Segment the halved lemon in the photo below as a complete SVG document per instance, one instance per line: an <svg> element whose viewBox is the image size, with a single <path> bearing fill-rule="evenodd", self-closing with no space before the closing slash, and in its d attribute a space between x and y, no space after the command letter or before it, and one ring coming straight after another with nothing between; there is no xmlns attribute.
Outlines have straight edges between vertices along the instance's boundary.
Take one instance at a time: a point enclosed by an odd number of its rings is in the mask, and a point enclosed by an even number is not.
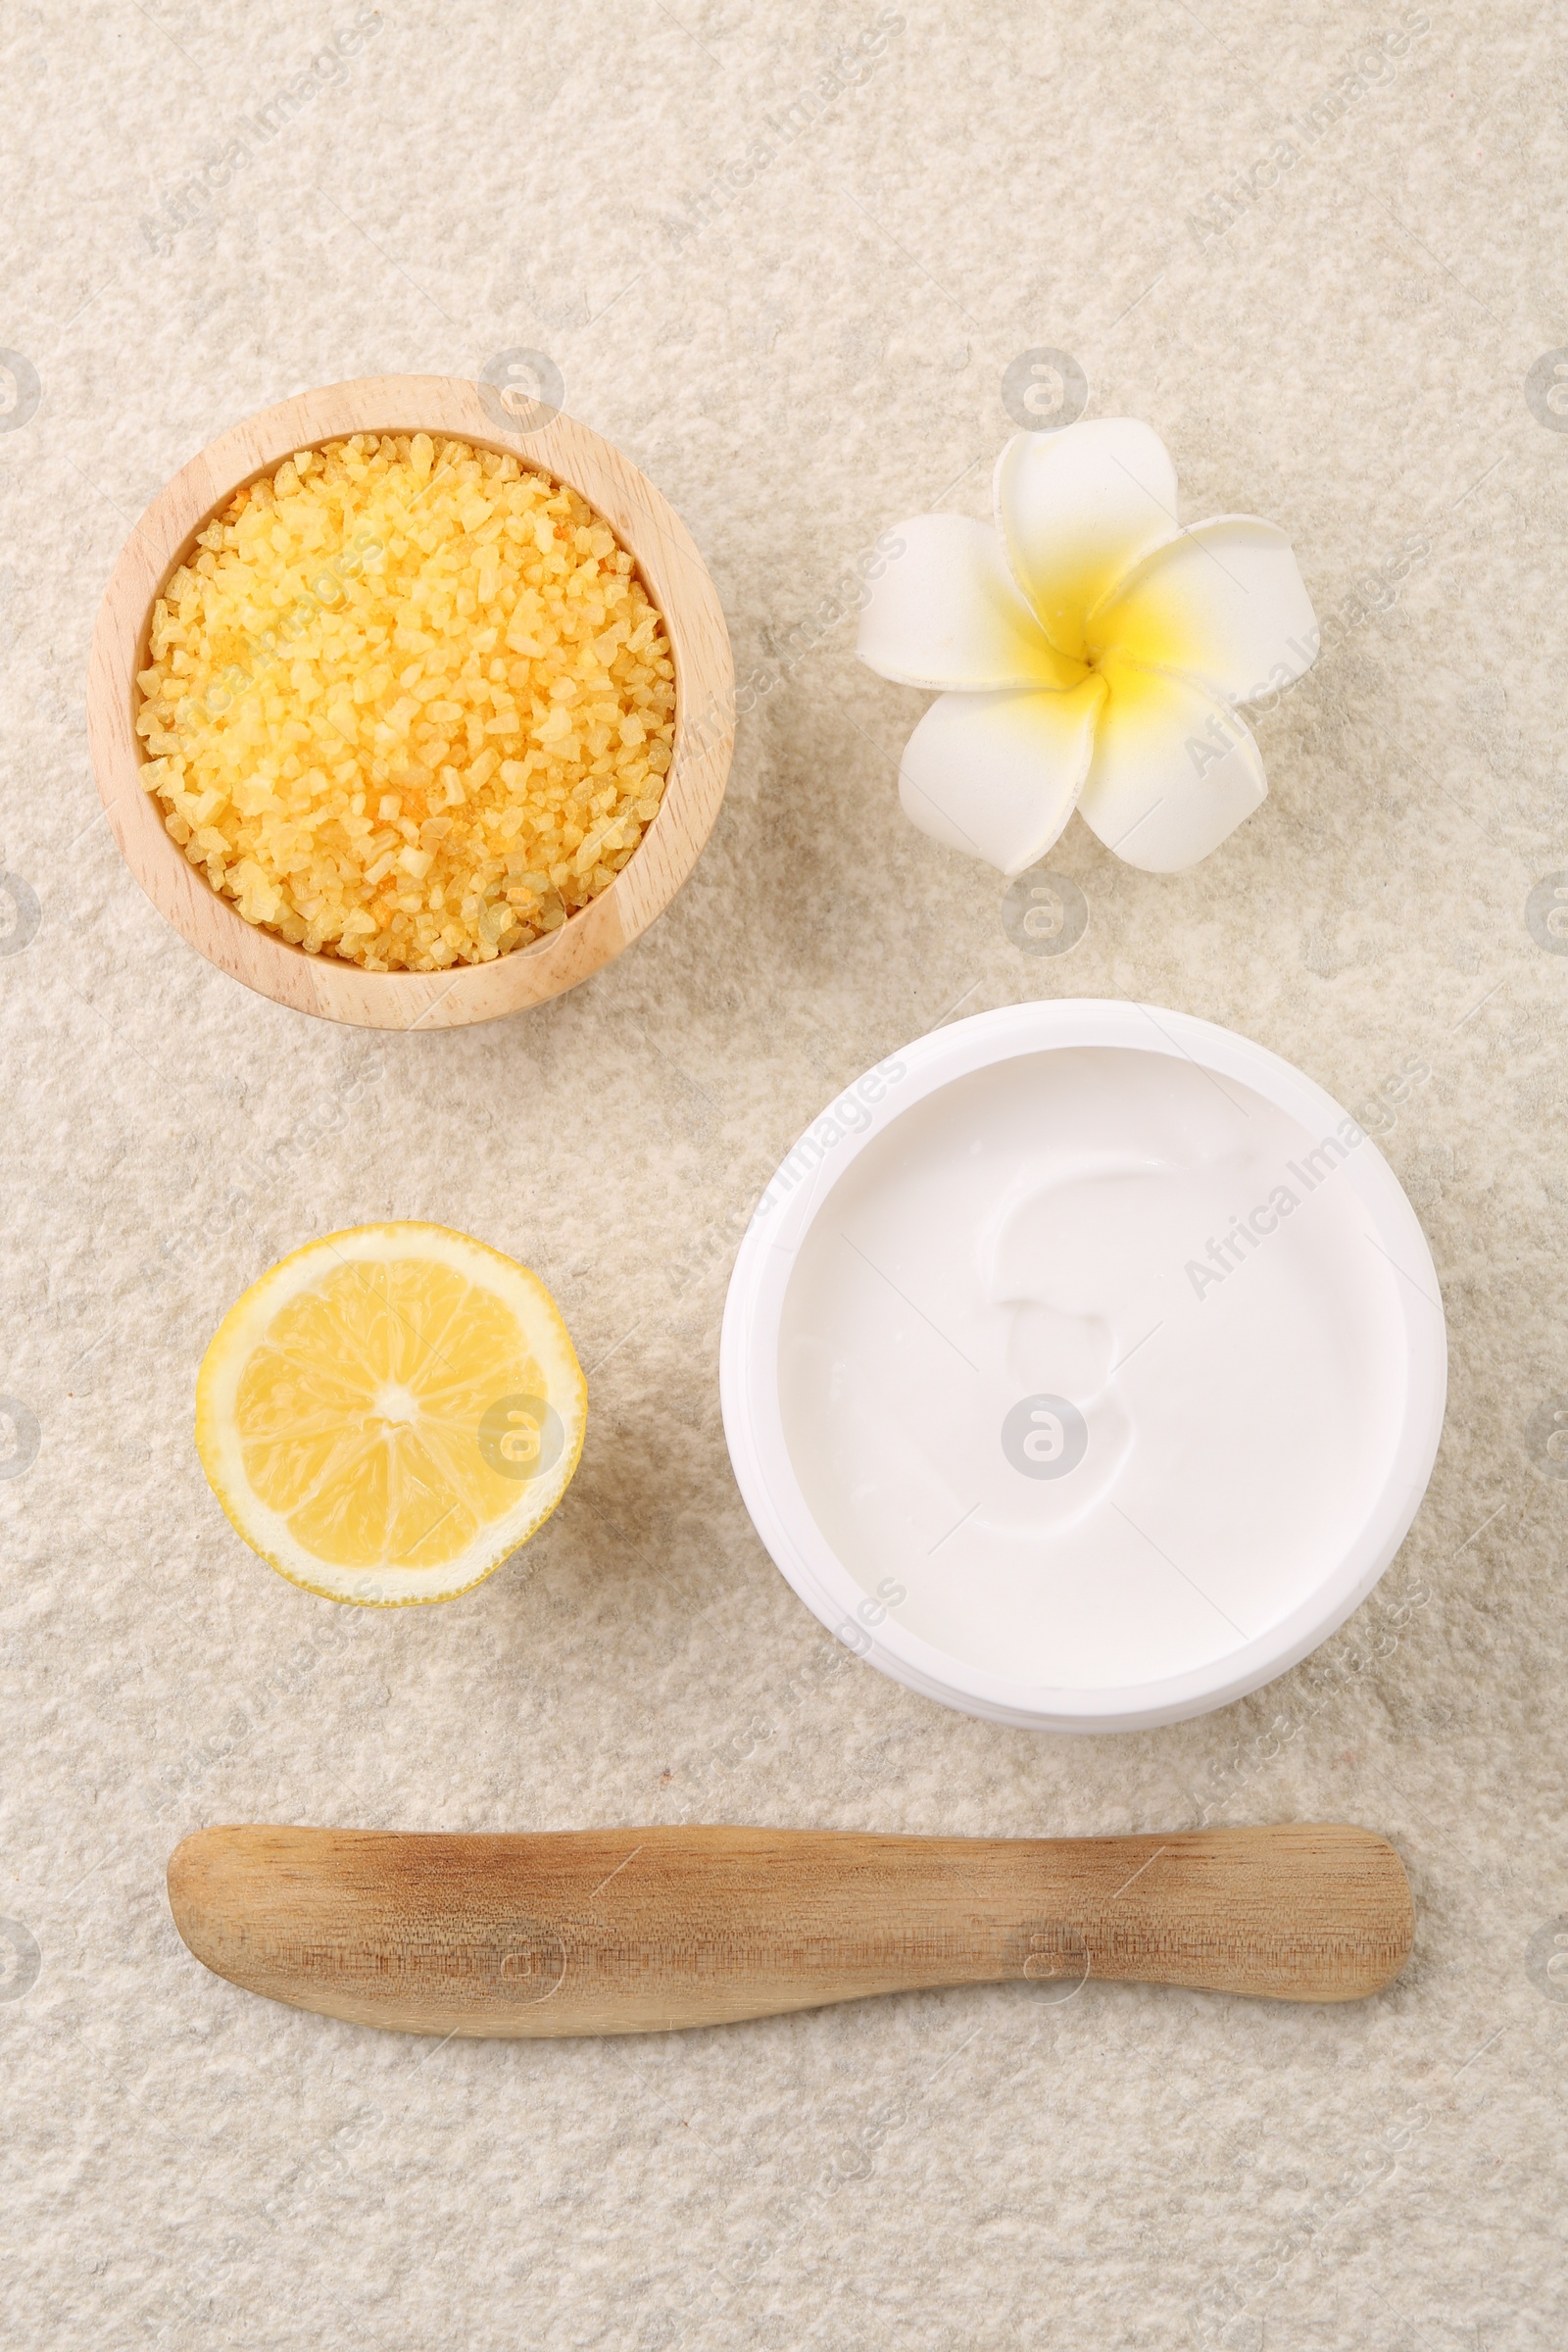
<svg viewBox="0 0 1568 2352"><path fill-rule="evenodd" d="M286 1578L324 1597L378 1606L444 1600L474 1587L540 1527L559 1502L578 1463L586 1424L587 1387L554 1298L529 1270L474 1240L436 1225L409 1222L359 1227L313 1242L273 1266L228 1311L207 1349L197 1383L196 1442L205 1472L226 1515L244 1540Z"/></svg>

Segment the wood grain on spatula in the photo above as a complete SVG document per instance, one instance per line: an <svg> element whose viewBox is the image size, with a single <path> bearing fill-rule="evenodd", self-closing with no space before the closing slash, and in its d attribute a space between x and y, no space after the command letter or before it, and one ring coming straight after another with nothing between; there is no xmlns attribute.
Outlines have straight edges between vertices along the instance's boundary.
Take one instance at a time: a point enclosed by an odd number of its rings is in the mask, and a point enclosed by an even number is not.
<svg viewBox="0 0 1568 2352"><path fill-rule="evenodd" d="M171 1908L188 1948L214 1972L268 1997L351 2021L428 2034L541 2036L652 2032L723 2023L899 1990L1023 1979L1121 1979L1314 2002L1355 1999L1385 1987L1405 1964L1414 1931L1410 1889L1395 1849L1361 1827L1308 1824L1074 1839L954 1838L721 1827L659 1827L514 1835L372 1833L274 1826L210 1828L183 1840L168 1866Z"/></svg>

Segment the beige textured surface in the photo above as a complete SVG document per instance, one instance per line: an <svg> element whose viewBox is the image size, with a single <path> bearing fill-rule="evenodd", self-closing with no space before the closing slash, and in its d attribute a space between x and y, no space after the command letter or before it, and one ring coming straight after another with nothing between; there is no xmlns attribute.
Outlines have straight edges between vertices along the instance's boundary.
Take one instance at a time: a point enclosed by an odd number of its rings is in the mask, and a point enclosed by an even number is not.
<svg viewBox="0 0 1568 2352"><path fill-rule="evenodd" d="M4 846L25 945L6 956L6 1392L37 1417L37 1459L1 1485L6 1713L4 2042L4 2342L42 2347L824 2347L1541 2352L1563 2341L1564 1993L1546 1950L1568 1897L1561 1784L1567 1494L1531 1417L1566 1390L1562 1027L1568 959L1525 915L1533 886L1568 865L1568 756L1560 708L1568 436L1525 377L1568 337L1561 286L1565 79L1544 7L1431 8L1428 34L1348 86L1360 41L1402 21L1350 6L909 7L863 80L806 102L875 12L638 0L593 12L401 5L309 102L285 94L356 5L53 5L6 15L2 346L37 370L1 421ZM730 1482L715 1399L716 1326L735 1235L777 1153L839 1084L948 1011L1052 993L1137 995L1241 1027L1359 1106L1416 1060L1431 1076L1368 1117L1427 1224L1451 1318L1451 1415L1432 1492L1381 1593L1319 1654L1248 1704L1173 1731L1087 1743L1005 1732L942 1713L837 1652L762 1556ZM383 368L473 373L507 348L548 350L574 409L651 470L706 551L747 672L779 680L743 722L733 792L694 880L646 941L571 998L497 1028L412 1039L353 1037L291 1015L213 974L159 921L94 819L80 690L94 608L123 532L154 486L233 417L308 384ZM225 1818L497 1828L700 1818L992 1833L1174 1826L1338 1814L1391 1834L1417 1887L1418 1953L1399 1987L1351 2012L1293 2011L1120 1986L946 1993L636 2045L417 2044L274 2009L203 1976L177 1943L161 1891L166 1852L188 1828ZM1261 732L1272 798L1210 864L1173 881L1120 867L1075 822L1054 857L1092 910L1069 956L1023 957L1002 931L1000 884L906 827L891 765L920 701L857 669L833 585L888 522L940 502L980 510L1008 363L1040 345L1077 357L1094 414L1147 416L1175 453L1188 514L1250 509L1288 527L1334 643ZM394 1215L448 1220L531 1262L558 1293L592 1379L589 1451L567 1503L528 1554L449 1609L370 1617L308 1599L241 1549L203 1484L189 1439L193 1369L220 1311L268 1261L332 1225ZM1358 585L1416 543L1428 551L1366 612ZM246 151L200 204L193 174L236 139ZM1261 163L1255 199L1222 214L1213 193Z"/></svg>

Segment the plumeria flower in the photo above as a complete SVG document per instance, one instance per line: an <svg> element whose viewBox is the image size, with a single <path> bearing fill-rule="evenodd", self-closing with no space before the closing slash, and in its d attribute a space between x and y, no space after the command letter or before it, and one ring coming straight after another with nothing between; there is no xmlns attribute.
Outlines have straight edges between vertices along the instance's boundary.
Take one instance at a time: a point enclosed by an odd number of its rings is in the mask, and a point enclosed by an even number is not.
<svg viewBox="0 0 1568 2352"><path fill-rule="evenodd" d="M1236 708L1291 685L1313 662L1321 639L1289 541L1270 523L1239 514L1179 526L1175 468L1159 438L1143 422L1108 418L1012 438L995 472L995 526L955 514L922 515L898 527L904 548L876 583L860 620L858 653L882 677L941 692L909 738L900 767L904 810L931 837L1013 874L1033 865L1056 840L1075 806L1104 845L1146 871L1181 871L1205 856L1261 804L1267 788L1258 747Z"/></svg>

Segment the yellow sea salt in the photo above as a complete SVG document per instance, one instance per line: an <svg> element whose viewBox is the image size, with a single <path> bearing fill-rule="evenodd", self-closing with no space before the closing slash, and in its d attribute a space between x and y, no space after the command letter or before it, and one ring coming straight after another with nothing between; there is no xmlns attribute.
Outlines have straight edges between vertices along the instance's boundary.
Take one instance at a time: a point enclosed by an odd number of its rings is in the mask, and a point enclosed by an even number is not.
<svg viewBox="0 0 1568 2352"><path fill-rule="evenodd" d="M156 603L136 726L148 756L143 778L185 855L247 919L313 953L334 953L371 970L429 969L491 959L555 930L610 884L658 811L671 757L675 689L667 637L623 547L578 494L506 456L422 434L357 436L296 455L232 498Z"/></svg>

